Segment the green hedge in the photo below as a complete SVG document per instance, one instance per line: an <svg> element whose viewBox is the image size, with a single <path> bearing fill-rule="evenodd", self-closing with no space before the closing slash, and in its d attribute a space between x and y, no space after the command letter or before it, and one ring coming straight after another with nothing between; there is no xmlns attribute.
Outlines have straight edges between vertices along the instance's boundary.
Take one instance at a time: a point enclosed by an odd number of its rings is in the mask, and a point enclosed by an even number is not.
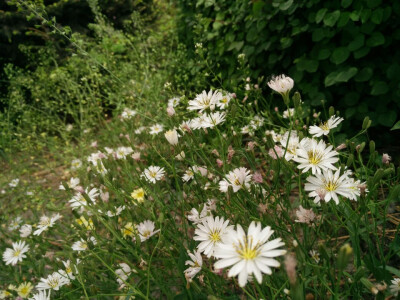
<svg viewBox="0 0 400 300"><path fill-rule="evenodd" d="M214 67L226 78L234 78L237 67L237 55L244 52L248 60L253 78L275 74L285 73L294 79L305 100L317 107L323 99L340 110L344 117L351 118L358 127L362 119L368 115L373 121L373 126L391 127L400 116L400 51L400 1L361 0L324 1L320 0L298 1L291 0L285 1L274 0L266 1L206 0L181 0L177 2L180 8L179 29L180 40L194 51L194 44L200 42L207 48L208 58L215 63Z"/></svg>

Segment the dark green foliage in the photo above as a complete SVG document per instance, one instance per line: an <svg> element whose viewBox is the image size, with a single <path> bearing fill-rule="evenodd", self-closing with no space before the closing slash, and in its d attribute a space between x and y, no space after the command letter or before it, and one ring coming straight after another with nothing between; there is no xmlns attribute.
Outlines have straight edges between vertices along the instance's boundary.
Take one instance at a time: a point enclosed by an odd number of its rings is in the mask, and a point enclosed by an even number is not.
<svg viewBox="0 0 400 300"><path fill-rule="evenodd" d="M298 89L302 91L304 99L314 106L321 105L321 100L327 100L328 105L333 105L347 118L348 132L353 128L357 128L365 116L369 116L375 126L382 131L387 131L400 117L400 76L400 51L400 1L358 0L327 1L317 0L306 1L280 0L265 1L205 0L182 0L177 2L181 9L181 15L179 20L180 38L190 49L194 49L194 44L200 42L207 48L208 59L214 62L215 73L219 73L232 84L236 84L235 80L238 54L244 53L250 66L252 78L284 73L294 78Z"/></svg>

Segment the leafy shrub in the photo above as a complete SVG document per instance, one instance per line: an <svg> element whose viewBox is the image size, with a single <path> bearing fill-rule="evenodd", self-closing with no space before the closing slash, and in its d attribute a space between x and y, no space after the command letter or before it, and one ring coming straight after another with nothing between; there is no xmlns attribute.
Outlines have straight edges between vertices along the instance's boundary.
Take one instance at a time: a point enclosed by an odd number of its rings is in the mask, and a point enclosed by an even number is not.
<svg viewBox="0 0 400 300"><path fill-rule="evenodd" d="M231 84L237 84L235 80L238 54L242 53L246 55L251 71L251 77L269 76L273 73L286 73L295 79L305 98L314 106L319 106L322 99L343 111L346 118L352 118L353 123L344 129L351 133L351 128L358 126L363 118L368 115L373 121L373 126L391 127L399 117L400 78L396 75L400 72L399 58L400 32L399 26L400 5L397 1L365 0L323 1L319 0L306 1L280 0L267 1L201 0L183 0L178 2L180 7L179 32L181 41L194 51L194 43L202 43L207 49L209 59L214 62L216 72L231 80Z"/></svg>

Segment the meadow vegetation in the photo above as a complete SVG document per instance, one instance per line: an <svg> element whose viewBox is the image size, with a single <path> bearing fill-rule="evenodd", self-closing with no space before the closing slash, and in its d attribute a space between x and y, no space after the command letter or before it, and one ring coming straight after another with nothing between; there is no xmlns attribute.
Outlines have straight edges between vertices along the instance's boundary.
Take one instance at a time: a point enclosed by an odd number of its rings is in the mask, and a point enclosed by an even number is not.
<svg viewBox="0 0 400 300"><path fill-rule="evenodd" d="M398 232L400 223L400 172L388 153L378 152L369 131L372 121L367 117L357 123L357 131L354 135L341 131L349 119L332 106L315 107L309 97L303 97L297 81L284 74L267 78L254 76L248 55L241 53L235 56L233 79L222 73L209 57L209 50L204 41L194 41L194 56L188 55L187 47L179 42L175 19L179 6L155 0L151 23L137 11L124 21L124 28L115 27L102 12L96 1L88 1L96 21L88 26L89 34L80 34L72 31L47 15L45 6L31 1L13 1L19 9L67 43L62 54L50 43L38 48L22 47L35 67L29 70L7 65L7 106L0 114L3 175L0 179L0 254L0 299L366 299L395 299L400 289L400 241Z"/></svg>

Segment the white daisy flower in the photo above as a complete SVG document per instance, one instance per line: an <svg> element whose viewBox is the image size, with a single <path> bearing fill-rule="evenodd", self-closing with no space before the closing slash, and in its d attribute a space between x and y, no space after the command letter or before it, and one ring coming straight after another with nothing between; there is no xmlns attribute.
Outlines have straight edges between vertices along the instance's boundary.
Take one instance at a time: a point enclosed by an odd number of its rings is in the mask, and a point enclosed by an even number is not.
<svg viewBox="0 0 400 300"><path fill-rule="evenodd" d="M203 128L212 128L224 122L225 120L225 113L221 112L214 112L216 113L207 114L204 118Z"/></svg>
<svg viewBox="0 0 400 300"><path fill-rule="evenodd" d="M94 153L92 153L88 156L87 161L91 163L95 166L97 166L99 161L101 162L101 159L106 158L106 155L104 154L100 151Z"/></svg>
<svg viewBox="0 0 400 300"><path fill-rule="evenodd" d="M69 182L67 182L67 185L70 189L74 189L79 186L80 182L80 179L78 178L71 177ZM59 190L65 190L65 188L63 184L60 184L59 186Z"/></svg>
<svg viewBox="0 0 400 300"><path fill-rule="evenodd" d="M190 124L190 128L193 129L197 129L206 128L208 122L206 118L206 114L203 114L198 117L188 121Z"/></svg>
<svg viewBox="0 0 400 300"><path fill-rule="evenodd" d="M220 109L224 109L228 107L230 100L231 102L232 97L231 93L223 92L222 95L219 100L216 104Z"/></svg>
<svg viewBox="0 0 400 300"><path fill-rule="evenodd" d="M274 258L285 254L287 250L277 249L285 244L279 238L269 241L274 231L268 226L262 230L261 223L252 222L249 227L247 235L239 224L236 230L231 230L229 233L216 248L214 255L218 260L213 267L220 269L233 266L228 273L228 277L233 277L238 275L239 283L240 287L244 287L252 274L261 285L262 279L262 273L272 275L271 267L279 267L280 263Z"/></svg>
<svg viewBox="0 0 400 300"><path fill-rule="evenodd" d="M76 159L72 160L71 164L71 168L72 170L76 170L80 168L82 165L82 161L79 159Z"/></svg>
<svg viewBox="0 0 400 300"><path fill-rule="evenodd" d="M392 293L396 298L400 290L400 278L395 278L390 282L392 283L389 287L391 293Z"/></svg>
<svg viewBox="0 0 400 300"><path fill-rule="evenodd" d="M277 76L272 78L268 83L268 86L275 91L283 95L288 94L293 87L294 86L294 82L293 79L282 74L282 75Z"/></svg>
<svg viewBox="0 0 400 300"><path fill-rule="evenodd" d="M118 284L120 285L120 289L124 288L126 286L125 283L130 275L131 275L132 271L136 273L136 271L131 269L129 265L125 263L120 263L119 266L120 268L115 271L116 274L118 278L117 279Z"/></svg>
<svg viewBox="0 0 400 300"><path fill-rule="evenodd" d="M282 139L282 135L277 133L273 130L268 130L264 133L267 135L270 135L275 143L281 142L279 141Z"/></svg>
<svg viewBox="0 0 400 300"><path fill-rule="evenodd" d="M323 171L322 174L317 174L314 176L309 176L307 179L308 183L306 183L304 189L309 192L309 196L314 198L314 202L318 203L322 200L329 202L332 198L336 204L339 204L339 200L338 195L340 195L351 200L357 200L357 197L360 196L360 192L355 183L353 179L348 177L349 172L344 172L344 174L340 175L340 168L334 173L330 170ZM320 198L323 194L323 199Z"/></svg>
<svg viewBox="0 0 400 300"><path fill-rule="evenodd" d="M47 295L47 290L43 290L33 295L34 296L28 299L31 300L50 300L51 291L50 289L48 294Z"/></svg>
<svg viewBox="0 0 400 300"><path fill-rule="evenodd" d="M145 130L146 128L143 126L142 126L138 128L134 131L135 134L139 134Z"/></svg>
<svg viewBox="0 0 400 300"><path fill-rule="evenodd" d="M129 154L133 153L133 149L130 147L118 147L115 152L115 157L118 159L126 159L126 156L131 155Z"/></svg>
<svg viewBox="0 0 400 300"><path fill-rule="evenodd" d="M159 124L156 124L150 127L150 132L148 132L152 135L156 135L162 132L163 130L163 126Z"/></svg>
<svg viewBox="0 0 400 300"><path fill-rule="evenodd" d="M29 236L32 232L32 225L26 224L25 224L22 226L21 227L19 231L20 231L20 236L21 238L25 238Z"/></svg>
<svg viewBox="0 0 400 300"><path fill-rule="evenodd" d="M335 117L333 114L325 123L322 123L318 126L310 126L309 131L309 133L315 137L320 137L323 135L328 135L331 129L336 128L344 119L339 117Z"/></svg>
<svg viewBox="0 0 400 300"><path fill-rule="evenodd" d="M219 182L220 187L220 191L225 192L227 192L229 186L232 186L234 192L236 192L240 190L241 189L249 189L252 176L250 175L250 171L243 167L239 168L237 168L227 174L225 179Z"/></svg>
<svg viewBox="0 0 400 300"><path fill-rule="evenodd" d="M44 215L41 217L39 222L37 226L38 229L35 230L33 234L35 235L39 235L44 231L51 227L55 224L55 222L61 218L61 215L57 213L57 214L52 216L51 218Z"/></svg>
<svg viewBox="0 0 400 300"><path fill-rule="evenodd" d="M202 265L203 263L201 253L200 251L196 251L192 253L188 252L188 254L191 260L187 260L184 265L188 265L191 266L184 271L185 277L188 282L191 282L194 277L201 271Z"/></svg>
<svg viewBox="0 0 400 300"><path fill-rule="evenodd" d="M8 265L10 264L14 266L15 265L19 262L21 262L26 256L24 253L28 252L30 248L29 249L29 245L25 245L25 241L18 241L20 242L12 243L12 249L10 248L6 248L5 252L3 254L3 261Z"/></svg>
<svg viewBox="0 0 400 300"><path fill-rule="evenodd" d="M179 105L180 101L180 97L175 97L168 100L168 107L175 107Z"/></svg>
<svg viewBox="0 0 400 300"><path fill-rule="evenodd" d="M132 110L128 108L125 108L121 115L121 118L124 119L130 119L136 115L138 113L134 110Z"/></svg>
<svg viewBox="0 0 400 300"><path fill-rule="evenodd" d="M19 215L18 217L17 217L11 221L8 227L8 230L11 231L18 229L23 220L22 219Z"/></svg>
<svg viewBox="0 0 400 300"><path fill-rule="evenodd" d="M200 243L197 247L198 250L203 253L208 257L212 256L217 245L219 245L224 237L226 236L233 227L232 225L228 226L229 220L225 221L223 217L214 217L210 216L203 219L201 223L197 224L197 228L195 230L195 236L192 238L196 241L200 241Z"/></svg>
<svg viewBox="0 0 400 300"><path fill-rule="evenodd" d="M46 278L41 278L39 283L37 284L36 288L38 291L52 289L58 291L62 286L70 284L70 280L66 277L62 275L57 272L53 272L55 273L51 274Z"/></svg>
<svg viewBox="0 0 400 300"><path fill-rule="evenodd" d="M310 249L309 254L313 260L317 263L319 263L320 259L319 254L320 256L319 252L318 252L315 250L311 250Z"/></svg>
<svg viewBox="0 0 400 300"><path fill-rule="evenodd" d="M250 122L250 126L255 130L263 126L264 124L264 118L260 117L262 116L256 115Z"/></svg>
<svg viewBox="0 0 400 300"><path fill-rule="evenodd" d="M14 188L18 186L20 179L13 179L9 184L10 187Z"/></svg>
<svg viewBox="0 0 400 300"><path fill-rule="evenodd" d="M79 241L74 242L71 248L73 249L71 250L78 251L84 251L88 249L88 246L87 242L82 239Z"/></svg>
<svg viewBox="0 0 400 300"><path fill-rule="evenodd" d="M83 208L87 206L88 204L87 200L86 199L83 195L83 194L79 192L68 202L71 203L72 210L79 208ZM96 201L96 199L99 195L99 190L96 188L92 188L89 192L87 187L85 190L85 193L89 199L92 201L93 205Z"/></svg>
<svg viewBox="0 0 400 300"><path fill-rule="evenodd" d="M143 173L142 172L141 177L143 177L148 181L154 183L157 181L161 180L165 173L164 168L157 166L150 166L149 168L145 169Z"/></svg>
<svg viewBox="0 0 400 300"><path fill-rule="evenodd" d="M194 100L190 100L188 103L189 105L187 109L190 110L199 110L200 113L209 108L214 111L215 107L222 97L221 93L217 91L213 92L211 89L208 93L204 90L201 94L198 94Z"/></svg>
<svg viewBox="0 0 400 300"><path fill-rule="evenodd" d="M283 114L283 118L287 119L293 116L294 116L295 112L295 109L293 108L289 108L289 109L284 111Z"/></svg>
<svg viewBox="0 0 400 300"><path fill-rule="evenodd" d="M206 217L207 217L209 211L207 205L204 205L202 210L200 213L196 210L198 209L192 208L192 209L188 215L187 217L189 221L190 221L195 224L202 222L202 220Z"/></svg>
<svg viewBox="0 0 400 300"><path fill-rule="evenodd" d="M296 151L300 145L300 141L298 136L297 135L296 131L290 131L292 132L287 131L281 138L279 142L282 146L284 152L285 147L286 149L285 159L288 161L292 160L296 155Z"/></svg>
<svg viewBox="0 0 400 300"><path fill-rule="evenodd" d="M331 144L327 147L326 143L322 140L318 142L315 140L306 138L301 141L299 147L296 151L297 157L293 157L293 160L298 163L299 163L298 168L303 170L302 172L304 173L311 169L313 174L321 174L321 170L327 170L329 169L334 170L338 169L332 164L339 160L337 156L339 152L332 150L333 146Z"/></svg>
<svg viewBox="0 0 400 300"><path fill-rule="evenodd" d="M242 134L246 134L253 135L254 133L254 128L249 125L247 125L241 128L241 132Z"/></svg>
<svg viewBox="0 0 400 300"><path fill-rule="evenodd" d="M159 232L161 230L158 230L154 231L155 227L155 223L149 220L147 220L137 225L138 234L141 240L141 242L144 242L155 234Z"/></svg>
<svg viewBox="0 0 400 300"><path fill-rule="evenodd" d="M73 280L76 278L74 274L74 273L77 274L78 272L78 271L77 267L73 264L72 264L70 260L66 260L68 261L62 261L63 264L65 268L65 270L59 270L58 272L62 275L66 276L67 277L71 280Z"/></svg>

